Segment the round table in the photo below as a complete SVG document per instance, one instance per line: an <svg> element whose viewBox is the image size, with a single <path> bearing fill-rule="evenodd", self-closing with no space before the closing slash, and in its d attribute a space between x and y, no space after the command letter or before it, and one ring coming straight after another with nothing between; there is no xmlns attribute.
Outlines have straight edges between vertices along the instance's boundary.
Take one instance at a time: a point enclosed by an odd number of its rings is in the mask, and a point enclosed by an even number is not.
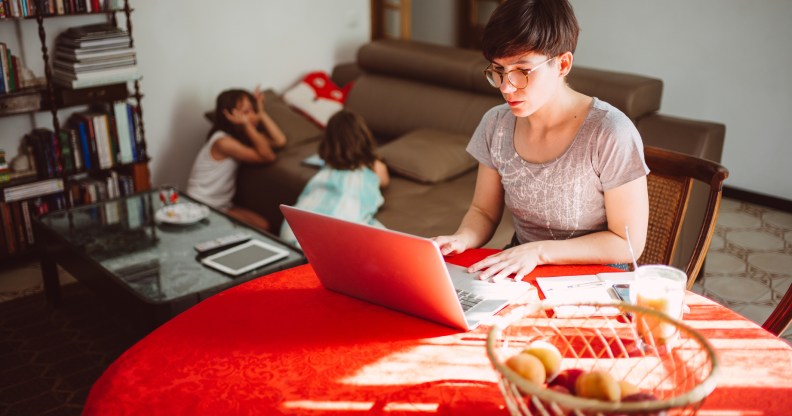
<svg viewBox="0 0 792 416"><path fill-rule="evenodd" d="M85 415L160 414L164 415L289 414L322 415L399 414L508 415L484 348L488 325L467 332L458 331L323 289L309 264L261 277L215 295L162 325L119 357L94 384L84 408ZM685 315L685 322L702 333L715 346L722 368L719 386L705 402L700 414L784 414L792 405L792 347L719 304L689 292L687 298L692 313ZM613 269L597 265L540 266L528 277L592 274ZM453 264L469 265L494 251L480 248L446 259ZM537 290L529 298L539 297Z"/></svg>

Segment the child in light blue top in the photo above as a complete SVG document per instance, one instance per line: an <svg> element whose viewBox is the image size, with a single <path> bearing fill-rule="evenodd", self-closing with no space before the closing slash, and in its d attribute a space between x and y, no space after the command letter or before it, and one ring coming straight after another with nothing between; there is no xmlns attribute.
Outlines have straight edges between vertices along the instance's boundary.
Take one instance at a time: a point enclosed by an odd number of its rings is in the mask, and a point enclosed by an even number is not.
<svg viewBox="0 0 792 416"><path fill-rule="evenodd" d="M350 221L383 227L374 217L384 201L381 190L389 184L389 177L386 165L382 162L376 152L376 142L361 116L346 110L341 110L329 119L323 139L319 146L319 155L325 163L318 173L311 178L296 202L296 207ZM284 222L279 235L282 239L299 247L299 245L288 223Z"/></svg>

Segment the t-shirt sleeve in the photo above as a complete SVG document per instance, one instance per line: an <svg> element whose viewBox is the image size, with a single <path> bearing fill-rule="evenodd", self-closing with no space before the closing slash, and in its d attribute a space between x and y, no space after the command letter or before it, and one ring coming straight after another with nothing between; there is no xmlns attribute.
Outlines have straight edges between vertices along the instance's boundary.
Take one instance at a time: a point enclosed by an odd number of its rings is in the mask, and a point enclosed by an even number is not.
<svg viewBox="0 0 792 416"><path fill-rule="evenodd" d="M466 149L469 154L479 162L491 168L495 169L491 152L492 146L492 140L496 124L498 119L496 107L486 112L473 134L469 143Z"/></svg>
<svg viewBox="0 0 792 416"><path fill-rule="evenodd" d="M644 160L642 140L636 126L622 113L613 107L603 120L598 137L598 143L596 155L597 159L594 164L599 171L600 178L604 192L611 190L636 179L649 173L649 169Z"/></svg>

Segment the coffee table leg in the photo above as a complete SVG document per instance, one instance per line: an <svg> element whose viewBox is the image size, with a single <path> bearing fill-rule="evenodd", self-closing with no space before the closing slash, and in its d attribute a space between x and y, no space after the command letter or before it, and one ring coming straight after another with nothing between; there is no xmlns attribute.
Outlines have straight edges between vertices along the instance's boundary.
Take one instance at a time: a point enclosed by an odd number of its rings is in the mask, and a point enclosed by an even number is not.
<svg viewBox="0 0 792 416"><path fill-rule="evenodd" d="M40 261L40 265L45 295L48 304L52 306L56 306L60 304L61 298L61 290L56 263L55 261L46 255L42 255Z"/></svg>

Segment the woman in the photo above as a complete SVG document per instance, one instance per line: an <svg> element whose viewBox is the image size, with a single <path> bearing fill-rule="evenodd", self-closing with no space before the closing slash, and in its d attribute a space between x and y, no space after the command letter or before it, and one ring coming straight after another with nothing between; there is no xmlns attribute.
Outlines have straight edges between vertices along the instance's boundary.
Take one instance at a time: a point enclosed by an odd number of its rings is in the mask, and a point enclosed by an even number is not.
<svg viewBox="0 0 792 416"><path fill-rule="evenodd" d="M572 90L566 82L566 75L571 71L579 29L572 7L566 0L507 0L495 10L483 33L483 54L492 63L484 72L491 85L499 89L506 103L489 110L482 119L466 150L480 162L473 202L454 235L434 237L445 256L485 244L494 233L505 205L512 214L516 231L511 246L469 267L470 273L484 270L478 277L496 281L512 275L519 281L539 264L619 264L631 262L626 235L627 228L637 257L644 249L648 218L647 167L643 159L642 141L634 125L622 112L607 103Z"/></svg>

